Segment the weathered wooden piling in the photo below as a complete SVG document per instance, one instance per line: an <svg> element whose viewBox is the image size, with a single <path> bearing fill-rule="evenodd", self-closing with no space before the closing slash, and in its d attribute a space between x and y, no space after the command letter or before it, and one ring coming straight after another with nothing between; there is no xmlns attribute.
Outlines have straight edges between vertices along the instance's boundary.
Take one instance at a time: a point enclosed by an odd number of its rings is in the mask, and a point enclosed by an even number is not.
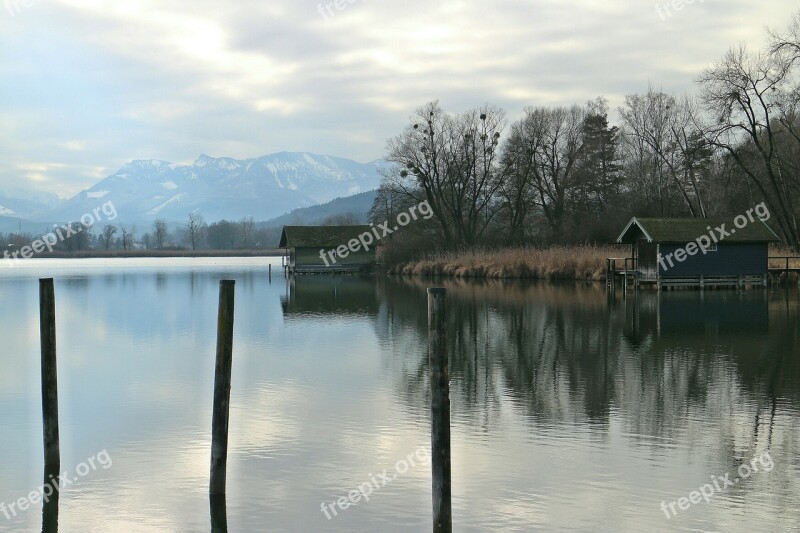
<svg viewBox="0 0 800 533"><path fill-rule="evenodd" d="M39 279L40 293L40 329L41 351L41 378L43 422L44 457L45 467L58 467L60 463L60 454L58 408L56 334L55 297L53 279Z"/></svg>
<svg viewBox="0 0 800 533"><path fill-rule="evenodd" d="M42 533L58 533L59 497L59 492L56 488L56 484L60 473L60 466L48 465L44 470L42 489Z"/></svg>
<svg viewBox="0 0 800 533"><path fill-rule="evenodd" d="M226 469L227 457L232 358L234 314L234 293L235 281L223 279L220 283L217 342L212 429L212 439L210 481L210 495L223 495L226 491Z"/></svg>
<svg viewBox="0 0 800 533"><path fill-rule="evenodd" d="M211 533L228 533L226 505L226 497L223 493L222 495L210 495Z"/></svg>
<svg viewBox="0 0 800 533"><path fill-rule="evenodd" d="M431 396L431 439L433 519L433 533L452 533L451 492L450 406L448 358L446 338L447 317L446 312L446 290L442 288L429 288L428 293L428 323Z"/></svg>
<svg viewBox="0 0 800 533"><path fill-rule="evenodd" d="M785 260L785 282L788 287L789 283L789 274L790 272L789 267L789 263L790 257L786 257Z"/></svg>

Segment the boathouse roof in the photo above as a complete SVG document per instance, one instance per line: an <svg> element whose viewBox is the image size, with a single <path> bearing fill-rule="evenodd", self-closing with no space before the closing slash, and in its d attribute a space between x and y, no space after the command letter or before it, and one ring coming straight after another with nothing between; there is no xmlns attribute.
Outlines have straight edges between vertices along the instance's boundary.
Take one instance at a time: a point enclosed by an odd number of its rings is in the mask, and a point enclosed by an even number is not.
<svg viewBox="0 0 800 533"><path fill-rule="evenodd" d="M693 241L704 235L718 235L716 229L724 224L724 230L730 234L724 237L724 242L734 242L744 243L748 242L759 243L777 242L781 240L777 235L767 224L756 217L754 222L749 222L741 228L737 228L734 223L734 217L709 219L697 218L641 218L633 217L617 239L616 243L630 243L642 237L648 242L655 243L685 243Z"/></svg>
<svg viewBox="0 0 800 533"><path fill-rule="evenodd" d="M349 225L345 226L284 226L281 236L279 248L332 248L347 244L351 239L355 239L363 233L371 233L372 227L368 225Z"/></svg>

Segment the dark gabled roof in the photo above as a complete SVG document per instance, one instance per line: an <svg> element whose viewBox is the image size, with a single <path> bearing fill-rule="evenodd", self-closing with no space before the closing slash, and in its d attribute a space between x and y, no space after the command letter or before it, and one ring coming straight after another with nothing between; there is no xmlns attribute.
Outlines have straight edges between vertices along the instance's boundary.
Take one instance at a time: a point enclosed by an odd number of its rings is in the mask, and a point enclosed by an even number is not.
<svg viewBox="0 0 800 533"><path fill-rule="evenodd" d="M349 226L284 226L279 244L279 248L333 248L346 244L352 239L356 238L363 233L371 233L372 227L368 225L353 225Z"/></svg>
<svg viewBox="0 0 800 533"><path fill-rule="evenodd" d="M691 218L639 218L633 217L617 239L617 243L627 243L632 242L632 234L640 230L648 242L667 243L687 243L695 240L704 235L708 236L713 231L715 236L719 234L714 230L725 223L725 230L731 234L722 239L725 242L777 242L781 240L766 223L757 218L742 228L737 228L734 224L734 218L717 218L713 219Z"/></svg>

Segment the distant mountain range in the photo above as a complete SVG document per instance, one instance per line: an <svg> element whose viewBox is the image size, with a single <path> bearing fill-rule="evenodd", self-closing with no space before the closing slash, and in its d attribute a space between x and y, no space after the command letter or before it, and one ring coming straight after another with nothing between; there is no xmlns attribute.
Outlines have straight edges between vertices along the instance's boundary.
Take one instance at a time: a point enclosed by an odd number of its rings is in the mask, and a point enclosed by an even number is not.
<svg viewBox="0 0 800 533"><path fill-rule="evenodd" d="M266 221L263 226L281 227L285 225L319 225L325 223L327 219L339 215L351 215L355 217L354 222L360 224L367 223L369 212L377 195L377 189L342 198L338 198L326 203L309 207L295 209L289 213Z"/></svg>
<svg viewBox="0 0 800 533"><path fill-rule="evenodd" d="M38 215L42 214L58 205L58 201L46 203L32 199L25 199L0 195L0 217L20 217L28 219L32 218Z"/></svg>
<svg viewBox="0 0 800 533"><path fill-rule="evenodd" d="M202 155L191 165L181 165L157 160L133 161L90 188L54 206L31 200L20 200L0 196L0 227L5 228L17 217L29 222L60 223L79 220L81 216L109 201L113 202L118 214L117 223L148 224L158 218L173 222L184 222L192 212L201 214L208 223L222 219L235 220L250 216L259 221L266 221L288 213L295 209L312 206L377 189L380 183L382 169L388 165L385 161L379 160L364 164L347 159L323 155L283 152L254 159L239 160L225 157L218 158ZM372 201L367 196L352 205ZM341 213L330 211L329 215Z"/></svg>

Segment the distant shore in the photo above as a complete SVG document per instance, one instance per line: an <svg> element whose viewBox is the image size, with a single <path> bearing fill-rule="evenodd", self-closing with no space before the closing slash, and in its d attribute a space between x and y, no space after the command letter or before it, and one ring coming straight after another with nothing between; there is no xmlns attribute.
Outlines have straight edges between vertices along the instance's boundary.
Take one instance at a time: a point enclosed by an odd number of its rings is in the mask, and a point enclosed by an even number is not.
<svg viewBox="0 0 800 533"><path fill-rule="evenodd" d="M283 251L279 249L265 249L263 250L138 250L90 250L70 252L55 252L35 255L29 259L44 259L48 258L55 259L112 258L160 258L193 257L201 258L216 257L279 257L283 255Z"/></svg>
<svg viewBox="0 0 800 533"><path fill-rule="evenodd" d="M519 247L492 249L480 249L436 254L424 260L412 261L391 266L387 270L387 274L403 276L505 279L577 280L586 281L601 281L605 279L606 259L610 257L626 257L629 253L627 247L579 245L571 246L553 246L545 248Z"/></svg>

